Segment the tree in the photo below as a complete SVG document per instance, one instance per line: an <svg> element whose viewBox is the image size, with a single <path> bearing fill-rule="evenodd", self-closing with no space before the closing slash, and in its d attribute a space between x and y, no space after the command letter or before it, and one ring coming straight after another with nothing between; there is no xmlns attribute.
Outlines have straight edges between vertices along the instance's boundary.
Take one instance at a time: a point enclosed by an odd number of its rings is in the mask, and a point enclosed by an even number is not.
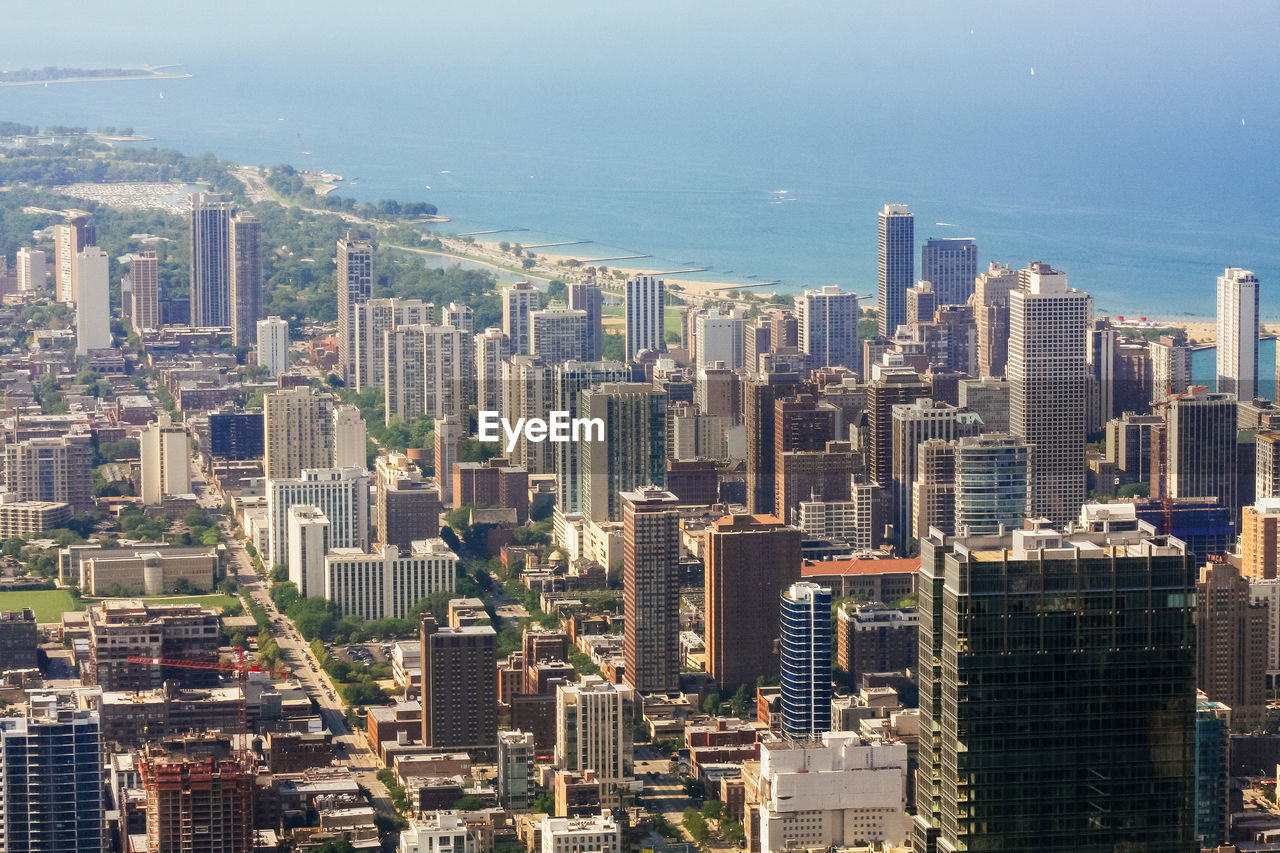
<svg viewBox="0 0 1280 853"><path fill-rule="evenodd" d="M22 549L25 545L24 540L18 537L11 537L4 542L3 548L0 551L4 556L16 559L20 556Z"/></svg>
<svg viewBox="0 0 1280 853"><path fill-rule="evenodd" d="M705 713L712 716L718 716L721 708L721 702L717 693L711 693L705 697L702 704L702 708Z"/></svg>
<svg viewBox="0 0 1280 853"><path fill-rule="evenodd" d="M693 839L700 844L705 844L709 837L709 831L706 820L698 810L692 807L687 807L683 813L683 825Z"/></svg>
<svg viewBox="0 0 1280 853"><path fill-rule="evenodd" d="M1118 494L1120 498L1146 497L1150 496L1150 483L1133 483L1120 486Z"/></svg>
<svg viewBox="0 0 1280 853"><path fill-rule="evenodd" d="M744 684L739 686L730 701L731 713L736 717L742 718L746 716L749 697L747 686Z"/></svg>
<svg viewBox="0 0 1280 853"><path fill-rule="evenodd" d="M554 795L549 791L544 791L539 792L534 798L532 805L532 809L534 813L554 814L555 810Z"/></svg>

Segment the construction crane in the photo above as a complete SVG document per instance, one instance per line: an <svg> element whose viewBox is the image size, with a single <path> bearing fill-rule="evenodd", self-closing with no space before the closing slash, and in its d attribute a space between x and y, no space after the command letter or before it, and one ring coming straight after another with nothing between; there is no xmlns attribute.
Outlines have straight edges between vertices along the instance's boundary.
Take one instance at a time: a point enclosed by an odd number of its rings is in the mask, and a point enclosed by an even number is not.
<svg viewBox="0 0 1280 853"><path fill-rule="evenodd" d="M260 672L283 678L291 675L291 671L266 668L245 661L245 649L241 646L235 646L236 661L228 663L186 658L175 658L135 655L126 658L126 663L154 666L207 670L235 673L240 692L240 701L238 705L238 723L240 739L240 747L232 750L238 755L240 767L248 779L247 815L250 822L254 813L254 783L251 772L255 764L247 718L247 693L246 686L249 674L253 672Z"/></svg>

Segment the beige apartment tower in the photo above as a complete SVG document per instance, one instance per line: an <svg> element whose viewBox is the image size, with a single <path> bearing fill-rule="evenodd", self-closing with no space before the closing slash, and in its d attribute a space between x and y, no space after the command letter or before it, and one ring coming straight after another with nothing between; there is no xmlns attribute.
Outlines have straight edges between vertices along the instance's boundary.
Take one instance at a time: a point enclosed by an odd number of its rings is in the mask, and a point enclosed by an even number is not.
<svg viewBox="0 0 1280 853"><path fill-rule="evenodd" d="M628 615L624 630L624 677L627 684L642 693L675 691L679 688L679 643L680 529L677 496L652 486L620 493L623 506L623 575L625 611Z"/></svg>
<svg viewBox="0 0 1280 853"><path fill-rule="evenodd" d="M334 418L335 398L331 395L317 393L307 385L268 393L264 398L264 436L265 450L264 473L267 480L299 477L303 469L331 468L334 452Z"/></svg>

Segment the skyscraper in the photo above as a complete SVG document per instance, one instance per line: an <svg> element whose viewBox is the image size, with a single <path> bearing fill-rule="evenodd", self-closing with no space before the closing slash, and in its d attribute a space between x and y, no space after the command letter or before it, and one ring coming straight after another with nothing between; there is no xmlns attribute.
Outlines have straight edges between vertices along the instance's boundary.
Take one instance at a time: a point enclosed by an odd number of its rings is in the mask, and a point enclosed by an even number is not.
<svg viewBox="0 0 1280 853"><path fill-rule="evenodd" d="M502 404L502 361L511 355L510 340L499 327L490 327L474 336L473 346L475 365L477 408L481 411L500 411Z"/></svg>
<svg viewBox="0 0 1280 853"><path fill-rule="evenodd" d="M592 362L570 361L555 366L552 372L554 410L567 412L571 420L580 417L581 391L606 383L626 382L630 375L626 366L620 362ZM555 443L555 472L557 476L557 507L564 515L581 511L581 448L573 442Z"/></svg>
<svg viewBox="0 0 1280 853"><path fill-rule="evenodd" d="M568 361L584 361L590 356L591 348L587 311L556 307L552 307L529 312L530 344L530 353L543 359L546 364L553 365Z"/></svg>
<svg viewBox="0 0 1280 853"><path fill-rule="evenodd" d="M1077 518L1085 496L1085 407L1088 379L1087 348L1093 301L1087 293L1067 287L1067 274L1051 269L1048 264L1036 262L1019 271L1019 287L1010 293L1010 328L1008 374L1010 382L1010 432L1035 447L1031 462L1031 514L1061 525Z"/></svg>
<svg viewBox="0 0 1280 853"><path fill-rule="evenodd" d="M367 441L367 426L359 408L352 404L336 405L333 411L333 454L329 464L336 468L366 468L368 452Z"/></svg>
<svg viewBox="0 0 1280 853"><path fill-rule="evenodd" d="M362 390L367 387L383 387L385 382L385 333L400 326L424 324L432 326L435 322L435 306L418 299L390 298L368 299L355 307L354 314L355 320L354 379L357 390Z"/></svg>
<svg viewBox="0 0 1280 853"><path fill-rule="evenodd" d="M798 335L800 348L808 357L810 366L815 368L841 366L860 372L861 358L858 333L859 307L857 295L851 292L842 292L838 286L828 285L819 290L806 290L799 301ZM903 308L905 319L905 293L904 289Z"/></svg>
<svg viewBox="0 0 1280 853"><path fill-rule="evenodd" d="M477 751L480 757L496 755L497 742L496 633L491 625L459 627L440 626L430 615L422 619L420 630L422 678L423 745L432 749Z"/></svg>
<svg viewBox="0 0 1280 853"><path fill-rule="evenodd" d="M152 249L127 255L131 284L131 303L129 312L134 330L155 329L160 328L160 318L158 268L157 255Z"/></svg>
<svg viewBox="0 0 1280 853"><path fill-rule="evenodd" d="M45 252L29 247L20 247L16 253L16 266L17 286L19 293L33 293L42 291L45 287L47 272L47 261Z"/></svg>
<svg viewBox="0 0 1280 853"><path fill-rule="evenodd" d="M333 415L335 399L332 395L318 393L308 386L298 386L269 393L264 396L264 434L265 440L264 473L268 480L299 476L304 468L331 468L334 448Z"/></svg>
<svg viewBox="0 0 1280 853"><path fill-rule="evenodd" d="M93 507L92 485L93 463L93 447L91 437L86 434L69 434L57 437L38 437L6 444L3 449L5 485L16 500L70 503L73 512L89 512Z"/></svg>
<svg viewBox="0 0 1280 853"><path fill-rule="evenodd" d="M337 240L336 249L336 289L337 293L339 376L344 382L351 384L355 377L355 307L371 298L373 275L373 245L366 234L349 230L344 237Z"/></svg>
<svg viewBox="0 0 1280 853"><path fill-rule="evenodd" d="M929 238L921 247L921 278L932 283L939 305L963 305L974 292L977 269L977 247L973 238Z"/></svg>
<svg viewBox="0 0 1280 853"><path fill-rule="evenodd" d="M1008 355L1009 335L1009 295L1018 285L1018 274L1007 266L992 262L988 270L976 279L974 294L974 307L978 344L978 368L980 378L1005 376Z"/></svg>
<svg viewBox="0 0 1280 853"><path fill-rule="evenodd" d="M915 283L914 268L914 216L905 204L886 204L878 216L878 264L879 336L892 339L898 327L906 323L906 291Z"/></svg>
<svg viewBox="0 0 1280 853"><path fill-rule="evenodd" d="M77 256L88 247L96 246L96 228L87 223L87 216L72 215L67 217L66 222L54 226L55 255L55 298L61 302L75 302L79 300L77 276Z"/></svg>
<svg viewBox="0 0 1280 853"><path fill-rule="evenodd" d="M759 677L771 678L780 671L776 645L779 634L778 595L800 576L802 530L785 525L777 516L725 515L706 529L704 574L707 669L721 690L732 693L739 685L754 684Z"/></svg>
<svg viewBox="0 0 1280 853"><path fill-rule="evenodd" d="M532 353L532 337L530 313L541 308L541 292L528 281L520 281L502 290L502 329L511 341L511 351L513 355L528 355Z"/></svg>
<svg viewBox="0 0 1280 853"><path fill-rule="evenodd" d="M627 280L625 287L625 350L627 362L633 360L638 353L644 350L666 351L664 327L665 309L665 282L653 276L638 276Z"/></svg>
<svg viewBox="0 0 1280 853"><path fill-rule="evenodd" d="M793 584L781 594L780 644L781 648L782 727L783 735L799 739L811 739L831 730L832 656L831 590L812 583L803 582Z"/></svg>
<svg viewBox="0 0 1280 853"><path fill-rule="evenodd" d="M164 495L184 495L192 492L189 456L189 442L186 431L182 425L174 425L168 412L161 412L158 421L148 425L141 430L139 443L141 460L142 500L144 505L161 505Z"/></svg>
<svg viewBox="0 0 1280 853"><path fill-rule="evenodd" d="M568 308L587 311L587 326L590 345L590 353L585 361L599 361L602 357L604 339L602 322L603 312L603 295L599 286L593 280L586 282L573 282L568 285Z"/></svg>
<svg viewBox="0 0 1280 853"><path fill-rule="evenodd" d="M233 346L247 346L254 341L257 322L261 315L261 293L263 281L261 244L261 222L250 213L239 213L231 218L229 247L230 259L229 312Z"/></svg>
<svg viewBox="0 0 1280 853"><path fill-rule="evenodd" d="M590 440L577 443L581 455L579 471L581 510L584 516L592 521L618 520L622 512L620 493L648 485L665 486L666 462L666 393L646 383L629 383L602 383L581 392L579 418L600 419L604 425L603 441L594 430Z"/></svg>
<svg viewBox="0 0 1280 853"><path fill-rule="evenodd" d="M1227 268L1217 281L1217 338L1216 355L1218 392L1235 393L1239 400L1252 400L1257 391L1259 335L1259 306L1260 288L1258 279L1252 272L1238 268Z"/></svg>
<svg viewBox="0 0 1280 853"><path fill-rule="evenodd" d="M198 850L213 853L240 853L253 849L254 823L252 800L255 768L245 766L227 742L210 739L203 743L199 740L148 744L137 761L146 807L147 849L151 851L177 851Z"/></svg>
<svg viewBox="0 0 1280 853"><path fill-rule="evenodd" d="M1182 541L1155 536L1152 526L1140 522L1136 531L1062 533L1040 526L999 537L927 537L923 542L919 588L920 758L913 846L916 851L1021 850L1108 853L1121 849L1193 851L1195 755L1195 639L1192 559Z"/></svg>
<svg viewBox="0 0 1280 853"><path fill-rule="evenodd" d="M611 683L596 675L587 675L579 682L559 685L556 689L556 728L555 761L557 768L577 773L594 770L602 786L602 805L617 801L617 789L632 776L633 730L629 717L634 698L632 688Z"/></svg>
<svg viewBox="0 0 1280 853"><path fill-rule="evenodd" d="M191 265L190 286L190 324L194 327L226 327L230 325L232 258L230 251L231 219L236 209L229 196L212 193L196 193L190 197L190 261Z"/></svg>
<svg viewBox="0 0 1280 853"><path fill-rule="evenodd" d="M1237 407L1234 394L1209 392L1204 386L1196 386L1184 393L1167 399L1156 410L1164 415L1163 485L1169 498L1217 497L1221 505L1235 510L1239 504L1236 467ZM1039 451L1038 447L1033 454L1033 469ZM1153 472L1159 486L1159 475Z"/></svg>
<svg viewBox="0 0 1280 853"><path fill-rule="evenodd" d="M1163 336L1157 341L1149 342L1152 374L1152 386L1151 399L1156 402L1170 395L1182 393L1190 386L1192 350L1183 334L1174 336Z"/></svg>
<svg viewBox="0 0 1280 853"><path fill-rule="evenodd" d="M1196 587L1197 665L1197 684L1211 700L1224 703L1232 709L1232 722L1235 727L1246 730L1259 729L1264 722L1267 701L1265 688L1268 665L1269 622L1267 604L1251 602L1250 584L1237 567L1225 562L1207 564L1201 567Z"/></svg>
<svg viewBox="0 0 1280 853"><path fill-rule="evenodd" d="M109 262L106 253L96 246L89 246L76 256L77 297L76 302L76 355L85 357L92 350L110 348L112 344L110 329Z"/></svg>
<svg viewBox="0 0 1280 853"><path fill-rule="evenodd" d="M53 851L60 853L99 853L107 848L104 791L101 775L103 756L98 712L78 709L72 696L49 693L32 693L25 715L0 718L0 849L14 853Z"/></svg>
<svg viewBox="0 0 1280 853"><path fill-rule="evenodd" d="M450 326L415 325L398 327L385 333L385 416L387 420L397 416L407 423L418 417L441 418L465 413L470 401L471 376L474 366L471 354L469 334Z"/></svg>
<svg viewBox="0 0 1280 853"><path fill-rule="evenodd" d="M891 475L894 509L894 534L901 553L905 553L912 531L912 485L917 480L918 446L929 439L943 439L949 441L961 435L974 434L980 429L981 423L973 413L964 412L953 406L926 398L906 404L897 404L892 407L892 456Z"/></svg>
<svg viewBox="0 0 1280 853"><path fill-rule="evenodd" d="M679 688L679 638L680 534L677 496L657 488L647 487L620 493L623 506L623 572L625 620L624 633L624 677L628 685L641 693L674 691Z"/></svg>
<svg viewBox="0 0 1280 853"><path fill-rule="evenodd" d="M406 553L410 550L410 542L436 537L439 532L439 516L443 507L439 488L434 481L424 479L417 464L399 452L381 455L376 462L376 496L374 524L379 542L395 545Z"/></svg>
<svg viewBox="0 0 1280 853"><path fill-rule="evenodd" d="M1030 449L1024 441L1008 434L989 433L961 438L955 449L955 510L954 529L962 535L995 535L1002 525L1010 530L1020 526L1027 515L1029 498L1029 469Z"/></svg>
<svg viewBox="0 0 1280 853"><path fill-rule="evenodd" d="M289 363L289 327L287 321L275 316L256 321L257 342L257 363L268 369L268 376L275 377L287 370Z"/></svg>
<svg viewBox="0 0 1280 853"><path fill-rule="evenodd" d="M286 564L288 552L289 512L292 507L303 504L316 507L329 522L329 545L333 548L356 548L367 550L369 546L369 476L360 468L337 469L327 467L303 470L296 478L267 479L267 509L269 532L269 566ZM314 591L303 591L303 595L319 595Z"/></svg>

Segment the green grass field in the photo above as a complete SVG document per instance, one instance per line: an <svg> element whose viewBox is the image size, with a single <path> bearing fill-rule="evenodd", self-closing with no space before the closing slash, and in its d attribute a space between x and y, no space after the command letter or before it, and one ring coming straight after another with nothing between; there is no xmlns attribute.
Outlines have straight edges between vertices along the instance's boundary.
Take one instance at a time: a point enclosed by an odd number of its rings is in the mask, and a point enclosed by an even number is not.
<svg viewBox="0 0 1280 853"><path fill-rule="evenodd" d="M36 615L37 621L43 623L59 622L64 612L84 610L84 602L78 602L65 590L37 590L35 591L14 591L0 592L0 611L18 611L25 607L31 607Z"/></svg>

